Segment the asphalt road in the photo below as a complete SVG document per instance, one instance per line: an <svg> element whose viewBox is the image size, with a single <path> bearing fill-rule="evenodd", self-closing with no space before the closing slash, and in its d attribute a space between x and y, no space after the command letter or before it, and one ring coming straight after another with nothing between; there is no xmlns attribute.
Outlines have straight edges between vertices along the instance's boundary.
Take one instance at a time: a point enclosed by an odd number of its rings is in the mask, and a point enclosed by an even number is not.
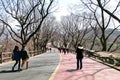
<svg viewBox="0 0 120 80"><path fill-rule="evenodd" d="M30 68L26 69L24 67L22 71L18 71L12 72L11 69L12 66L15 62L14 61L9 63L0 65L0 80L49 80L49 79L56 68L59 62L60 58L59 54L55 51L49 51L45 53L34 57L30 58L29 63L29 67Z"/></svg>

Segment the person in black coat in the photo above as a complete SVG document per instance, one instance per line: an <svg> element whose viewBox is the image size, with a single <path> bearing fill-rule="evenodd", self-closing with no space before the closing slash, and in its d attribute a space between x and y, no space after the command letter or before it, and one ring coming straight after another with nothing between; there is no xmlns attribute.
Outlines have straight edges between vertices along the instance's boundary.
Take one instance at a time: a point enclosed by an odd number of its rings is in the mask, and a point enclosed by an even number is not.
<svg viewBox="0 0 120 80"><path fill-rule="evenodd" d="M18 46L15 46L13 52L12 56L13 60L15 60L16 61L12 68L12 70L13 72L15 67L18 63L18 70L22 70L20 68L20 61L21 57L20 53L19 48Z"/></svg>
<svg viewBox="0 0 120 80"><path fill-rule="evenodd" d="M84 49L83 51L83 47L77 47L76 51L77 55L76 53L77 65L77 70L80 69L82 69L82 65L83 53Z"/></svg>

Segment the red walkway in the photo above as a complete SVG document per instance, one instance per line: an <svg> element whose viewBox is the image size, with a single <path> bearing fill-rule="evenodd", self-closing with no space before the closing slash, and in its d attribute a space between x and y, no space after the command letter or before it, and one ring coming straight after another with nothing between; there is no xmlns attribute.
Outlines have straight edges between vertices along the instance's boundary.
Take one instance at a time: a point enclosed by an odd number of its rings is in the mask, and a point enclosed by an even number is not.
<svg viewBox="0 0 120 80"><path fill-rule="evenodd" d="M55 74L57 75L55 75L53 80L120 80L120 71L118 71L102 64L92 60L88 58L84 57L83 62L83 66L82 70L76 70L76 58L74 54L70 54L71 53L64 55L65 54L61 54L61 60L60 65L56 73Z"/></svg>

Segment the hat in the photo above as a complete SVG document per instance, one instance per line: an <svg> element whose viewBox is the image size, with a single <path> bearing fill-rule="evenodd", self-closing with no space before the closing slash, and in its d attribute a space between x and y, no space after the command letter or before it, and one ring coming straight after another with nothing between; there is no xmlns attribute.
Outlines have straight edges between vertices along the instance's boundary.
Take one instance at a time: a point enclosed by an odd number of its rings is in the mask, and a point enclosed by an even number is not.
<svg viewBox="0 0 120 80"><path fill-rule="evenodd" d="M77 48L82 49L84 48L79 46L79 47Z"/></svg>

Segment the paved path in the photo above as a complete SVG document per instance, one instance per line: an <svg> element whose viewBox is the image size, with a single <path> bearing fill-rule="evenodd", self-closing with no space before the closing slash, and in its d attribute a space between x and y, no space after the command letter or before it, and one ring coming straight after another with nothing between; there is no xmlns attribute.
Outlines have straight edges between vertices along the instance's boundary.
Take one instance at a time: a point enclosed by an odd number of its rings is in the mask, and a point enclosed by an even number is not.
<svg viewBox="0 0 120 80"><path fill-rule="evenodd" d="M59 62L59 57L58 53L57 53L53 51L52 52L48 52L34 57L32 58L30 58L29 68L27 69L23 69L22 71L18 72L19 71L13 72L12 73L11 68L14 63L15 62L12 62L5 64L0 65L0 80L50 80L48 79L52 76L51 75L54 71Z"/></svg>
<svg viewBox="0 0 120 80"><path fill-rule="evenodd" d="M68 55L61 54L61 61L58 71L57 70L55 77L54 75L54 80L120 80L120 71L118 71L102 64L97 62L85 57L83 60L83 66L82 70L76 70L76 62L75 55L73 54L66 54Z"/></svg>
<svg viewBox="0 0 120 80"><path fill-rule="evenodd" d="M14 63L15 62L12 62L5 64L0 65L0 80L120 80L120 72L116 70L102 64L85 57L83 60L83 66L82 70L76 70L76 59L75 54L69 54L71 53L64 55L65 54L61 54L55 51L51 51L53 52L49 52L33 57L34 58L30 58L30 64L28 69L23 69L22 71L18 72L19 71L13 72L12 73L11 68Z"/></svg>

